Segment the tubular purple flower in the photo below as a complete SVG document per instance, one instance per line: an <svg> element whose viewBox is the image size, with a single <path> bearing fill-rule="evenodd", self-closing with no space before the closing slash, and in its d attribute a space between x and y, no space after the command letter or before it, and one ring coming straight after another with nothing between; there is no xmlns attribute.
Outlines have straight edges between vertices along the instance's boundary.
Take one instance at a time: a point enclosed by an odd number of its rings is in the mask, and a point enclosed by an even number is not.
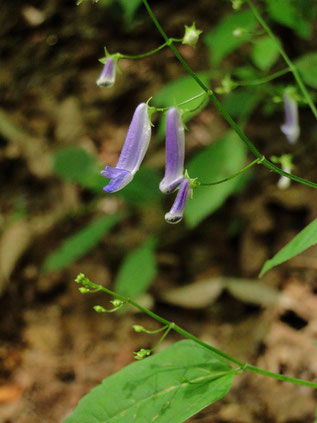
<svg viewBox="0 0 317 423"><path fill-rule="evenodd" d="M285 119L285 123L281 126L281 130L285 135L287 139L290 144L295 144L298 138L300 133L300 129L298 119L298 108L297 103L295 99L291 98L287 92L285 92L284 95Z"/></svg>
<svg viewBox="0 0 317 423"><path fill-rule="evenodd" d="M175 200L170 211L169 212L165 214L165 219L167 223L176 224L180 222L182 220L184 211L186 204L191 192L190 182L189 179L184 179L180 186L180 188L178 192Z"/></svg>
<svg viewBox="0 0 317 423"><path fill-rule="evenodd" d="M166 194L175 191L182 182L184 178L183 174L184 170L184 146L185 142L184 129L181 117L179 111L176 107L173 107L168 110L166 125L166 160L165 175L159 186L161 191Z"/></svg>
<svg viewBox="0 0 317 423"><path fill-rule="evenodd" d="M116 65L115 60L110 57L108 57L105 62L104 67L99 77L95 83L99 86L106 87L110 87L114 84L116 76Z"/></svg>
<svg viewBox="0 0 317 423"><path fill-rule="evenodd" d="M138 170L147 150L150 141L151 133L151 125L148 113L148 105L144 103L139 104L134 113L122 150L116 167L106 166L104 170L100 172L104 176L111 179L110 183L103 188L106 192L111 193L120 190L124 187L131 181Z"/></svg>

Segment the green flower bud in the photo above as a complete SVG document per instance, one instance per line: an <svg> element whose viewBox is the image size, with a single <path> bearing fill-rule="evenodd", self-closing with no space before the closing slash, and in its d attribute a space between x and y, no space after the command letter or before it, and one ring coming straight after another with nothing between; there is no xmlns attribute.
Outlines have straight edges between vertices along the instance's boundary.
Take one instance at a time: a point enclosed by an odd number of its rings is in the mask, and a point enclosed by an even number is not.
<svg viewBox="0 0 317 423"><path fill-rule="evenodd" d="M182 44L186 44L192 46L190 47L195 47L196 44L202 31L197 29L196 28L195 23L193 23L192 26L188 27L190 26L185 25L185 34L183 38Z"/></svg>

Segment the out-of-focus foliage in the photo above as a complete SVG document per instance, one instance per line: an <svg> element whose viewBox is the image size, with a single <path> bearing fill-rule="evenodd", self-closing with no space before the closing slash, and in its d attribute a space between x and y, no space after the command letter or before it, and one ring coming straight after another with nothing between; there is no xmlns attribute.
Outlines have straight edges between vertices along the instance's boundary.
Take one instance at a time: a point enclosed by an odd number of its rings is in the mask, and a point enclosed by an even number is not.
<svg viewBox="0 0 317 423"><path fill-rule="evenodd" d="M304 80L304 82L312 87L317 89L317 52L311 52L313 53L308 53L304 55L297 59L296 64Z"/></svg>
<svg viewBox="0 0 317 423"><path fill-rule="evenodd" d="M249 11L242 11L240 12L233 12L222 19L215 29L208 33L204 38L205 43L210 49L210 60L211 66L217 66L226 56L251 39L251 35L249 32L255 29L257 24L254 15ZM235 36L234 31L241 28L243 30L240 36Z"/></svg>
<svg viewBox="0 0 317 423"><path fill-rule="evenodd" d="M308 20L304 18L301 10L300 3L293 0L266 0L268 12L271 18L277 22L285 26L290 28L295 31L297 35L308 40L311 36L312 30L312 25Z"/></svg>
<svg viewBox="0 0 317 423"><path fill-rule="evenodd" d="M115 283L115 291L125 296L134 298L145 292L151 283L156 274L157 269L155 255L155 247L156 243L155 239L151 238L142 245L125 256L124 260L120 267Z"/></svg>
<svg viewBox="0 0 317 423"><path fill-rule="evenodd" d="M238 136L234 133L230 131L219 141L206 148L195 156L190 162L187 168L191 177L198 177L200 182L214 182L230 176L241 169L245 163L246 157L246 148L239 140ZM189 200L185 212L185 219L189 227L195 227L206 217L219 208L227 198L231 194L236 190L239 184L240 176L227 182L213 186L203 186L195 190L193 201Z"/></svg>
<svg viewBox="0 0 317 423"><path fill-rule="evenodd" d="M279 56L279 52L278 48L272 39L267 36L263 36L265 37L258 38L254 41L251 52L251 57L253 62L257 67L263 71L267 71L274 65L277 60Z"/></svg>
<svg viewBox="0 0 317 423"><path fill-rule="evenodd" d="M156 420L161 423L181 423L200 410L225 396L231 387L234 375L229 363L191 341L181 341L144 360L133 363L106 379L82 399L72 415L63 422L66 423L88 423L93 415L96 422L130 423L134 421L147 423Z"/></svg>
<svg viewBox="0 0 317 423"><path fill-rule="evenodd" d="M123 216L117 215L113 216L105 216L97 218L88 225L72 236L63 241L62 245L55 251L48 255L43 265L43 271L52 271L61 270L82 257L94 247L110 230Z"/></svg>

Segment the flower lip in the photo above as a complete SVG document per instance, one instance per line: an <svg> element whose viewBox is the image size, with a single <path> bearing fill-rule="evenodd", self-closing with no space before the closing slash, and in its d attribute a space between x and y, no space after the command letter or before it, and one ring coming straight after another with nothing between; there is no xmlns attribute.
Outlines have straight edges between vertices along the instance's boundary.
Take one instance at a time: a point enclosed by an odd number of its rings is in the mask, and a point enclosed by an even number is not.
<svg viewBox="0 0 317 423"><path fill-rule="evenodd" d="M150 141L151 133L151 126L148 114L148 106L144 102L138 105L135 111L124 142L117 165L113 167L106 165L104 170L100 172L102 175L111 179L110 183L104 187L104 191L111 193L119 190L126 186L131 181L138 170L146 152Z"/></svg>
<svg viewBox="0 0 317 423"><path fill-rule="evenodd" d="M165 219L167 223L176 224L180 222L182 220L184 211L186 204L191 192L190 182L188 178L184 179L180 186L180 188L170 211L169 212L165 214Z"/></svg>
<svg viewBox="0 0 317 423"><path fill-rule="evenodd" d="M295 144L300 134L300 128L298 120L298 108L296 100L290 96L286 91L284 94L285 119L285 123L280 127L282 132L284 133L287 139L290 144Z"/></svg>
<svg viewBox="0 0 317 423"><path fill-rule="evenodd" d="M166 124L166 164L164 177L160 184L160 191L166 194L172 192L177 189L184 179L183 173L184 171L184 150L185 140L184 129L181 117L179 111L176 107L172 107L168 110Z"/></svg>
<svg viewBox="0 0 317 423"><path fill-rule="evenodd" d="M110 57L109 56L106 60L104 67L99 77L95 83L99 86L106 87L110 87L114 84L116 76L116 65L115 60Z"/></svg>

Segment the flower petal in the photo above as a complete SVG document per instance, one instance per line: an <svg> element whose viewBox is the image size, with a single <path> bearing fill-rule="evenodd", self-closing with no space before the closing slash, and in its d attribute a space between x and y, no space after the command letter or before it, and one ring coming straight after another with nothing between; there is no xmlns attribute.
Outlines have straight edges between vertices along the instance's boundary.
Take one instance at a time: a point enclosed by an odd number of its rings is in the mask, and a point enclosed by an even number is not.
<svg viewBox="0 0 317 423"><path fill-rule="evenodd" d="M109 87L113 85L115 81L116 75L116 63L111 57L107 58L107 59L103 69L96 83L98 86Z"/></svg>
<svg viewBox="0 0 317 423"><path fill-rule="evenodd" d="M107 185L102 189L108 193L112 193L120 190L126 186L133 178L133 175L129 171L122 169L115 168L108 166L106 166L104 171L101 171L101 174L106 177L111 179L111 180L108 185Z"/></svg>
<svg viewBox="0 0 317 423"><path fill-rule="evenodd" d="M179 111L176 107L173 107L168 110L166 125L166 160L165 175L160 184L160 191L166 194L174 191L182 182L184 178L183 174L184 170L184 148L185 140L184 129L181 117Z"/></svg>
<svg viewBox="0 0 317 423"><path fill-rule="evenodd" d="M290 144L295 144L300 134L300 129L298 119L298 108L296 100L290 97L286 91L284 94L285 119L285 123L280 127L282 132L284 133L287 139Z"/></svg>
<svg viewBox="0 0 317 423"><path fill-rule="evenodd" d="M188 179L184 179L184 180L181 185L171 209L168 213L165 214L165 219L167 223L171 223L174 224L178 223L182 220L185 207L191 191L190 185L190 181Z"/></svg>

